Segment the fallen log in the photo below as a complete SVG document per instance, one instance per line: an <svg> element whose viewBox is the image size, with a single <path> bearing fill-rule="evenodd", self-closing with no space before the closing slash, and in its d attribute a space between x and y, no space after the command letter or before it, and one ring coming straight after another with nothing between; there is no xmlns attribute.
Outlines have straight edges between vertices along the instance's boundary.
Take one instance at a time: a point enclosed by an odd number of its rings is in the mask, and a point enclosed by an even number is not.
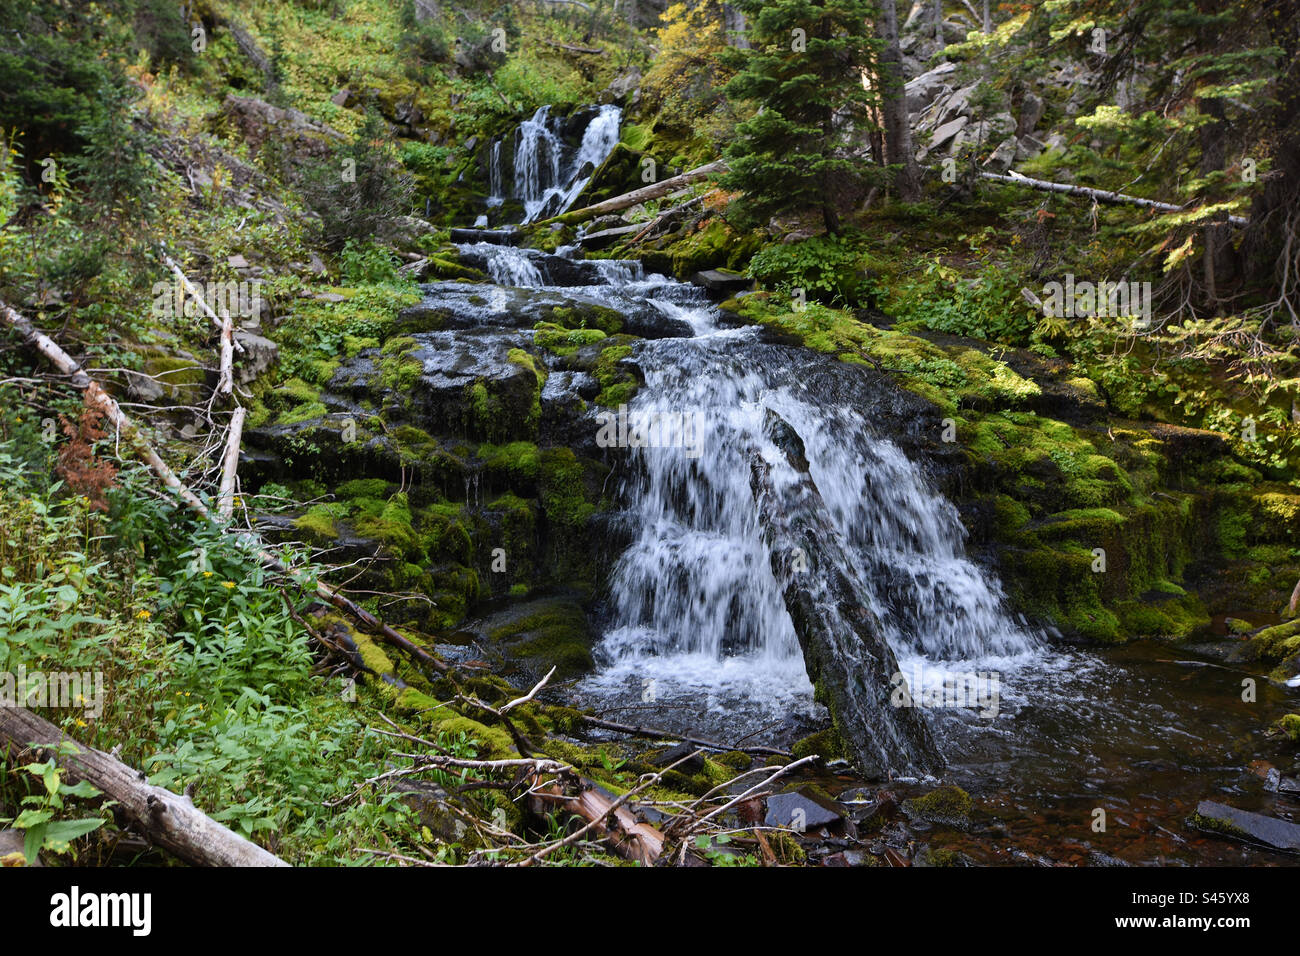
<svg viewBox="0 0 1300 956"><path fill-rule="evenodd" d="M231 318L228 314L223 317L223 321L220 342L220 358L217 394L226 397L231 396L233 391L233 372L232 368L233 350L233 323Z"/></svg>
<svg viewBox="0 0 1300 956"><path fill-rule="evenodd" d="M196 808L188 798L148 783L143 773L125 765L112 756L89 747L64 734L59 728L22 707L0 707L0 752L11 758L34 749L55 760L73 782L86 781L115 803L141 835L185 861L198 866L231 867L256 866L281 867L289 864L221 825ZM62 754L60 744L73 744L77 753Z"/></svg>
<svg viewBox="0 0 1300 956"><path fill-rule="evenodd" d="M535 224L539 226L556 223L575 224L670 194L685 186L689 185L728 168L724 161L719 160L681 174L616 197L580 209L567 212Z"/></svg>
<svg viewBox="0 0 1300 956"><path fill-rule="evenodd" d="M144 438L140 431L112 397L82 370L78 363L51 339L35 328L32 323L4 302L0 302L0 319L18 332L27 343L42 353L59 371L68 376L72 385L84 391L86 406L97 408L112 422L132 450L168 488L174 492L194 512L221 527L221 521L196 494L181 481ZM387 643L399 648L417 660L443 673L449 669L448 665L424 650L323 582L316 582L315 594L352 617ZM245 531L236 538L267 569L297 580L297 574L263 547L258 537Z"/></svg>
<svg viewBox="0 0 1300 956"><path fill-rule="evenodd" d="M650 824L638 821L621 798L616 798L594 785L583 789L576 794L566 793L557 782L534 788L530 798L530 809L542 817L560 808L586 821L583 831L592 833L594 837L603 841L619 856L646 865L653 865L663 854L665 838L659 830ZM523 863L529 865L542 854L538 854Z"/></svg>
<svg viewBox="0 0 1300 956"><path fill-rule="evenodd" d="M160 250L163 262L173 273L181 284L184 291L194 298L204 313L210 320L219 334L224 333L224 324L222 320L212 309L197 289L180 268L165 252ZM243 355L244 348L240 341L232 339L233 349Z"/></svg>
<svg viewBox="0 0 1300 956"><path fill-rule="evenodd" d="M544 39L541 41L549 46L575 53L606 56L607 52L601 49L567 44Z"/></svg>
<svg viewBox="0 0 1300 956"><path fill-rule="evenodd" d="M1153 209L1164 212L1180 212L1187 211L1185 207L1115 192L1077 185L1057 183L1033 178L1011 171L1007 175L980 171L979 177L987 180L1024 186L1038 190L1069 195L1076 195L1091 198L1097 201L1112 204L1126 204ZM1228 216L1227 221L1232 224L1244 226L1247 222L1246 218L1238 216Z"/></svg>
<svg viewBox="0 0 1300 956"><path fill-rule="evenodd" d="M230 424L230 430L223 456L222 473L218 496L218 515L222 523L229 522L233 515L235 481L243 427L246 411L241 405L233 411Z"/></svg>

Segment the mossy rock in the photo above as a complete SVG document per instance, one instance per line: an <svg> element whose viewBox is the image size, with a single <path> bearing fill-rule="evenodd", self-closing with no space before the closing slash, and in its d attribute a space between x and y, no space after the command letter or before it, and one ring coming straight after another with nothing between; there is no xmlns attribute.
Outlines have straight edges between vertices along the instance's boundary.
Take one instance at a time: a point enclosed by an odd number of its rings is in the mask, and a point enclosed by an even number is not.
<svg viewBox="0 0 1300 956"><path fill-rule="evenodd" d="M815 754L827 761L844 757L847 751L838 734L832 726L798 740L790 749L795 758L801 759Z"/></svg>
<svg viewBox="0 0 1300 956"><path fill-rule="evenodd" d="M909 818L962 830L968 829L971 825L974 808L973 800L966 791L952 784L947 784L921 797L904 801L901 808Z"/></svg>
<svg viewBox="0 0 1300 956"><path fill-rule="evenodd" d="M584 674L594 667L591 650L596 638L583 609L575 602L561 599L536 602L526 607L518 618L495 627L488 636L492 641L505 646L509 656L534 660L536 669L544 673L554 666L557 678L563 680Z"/></svg>

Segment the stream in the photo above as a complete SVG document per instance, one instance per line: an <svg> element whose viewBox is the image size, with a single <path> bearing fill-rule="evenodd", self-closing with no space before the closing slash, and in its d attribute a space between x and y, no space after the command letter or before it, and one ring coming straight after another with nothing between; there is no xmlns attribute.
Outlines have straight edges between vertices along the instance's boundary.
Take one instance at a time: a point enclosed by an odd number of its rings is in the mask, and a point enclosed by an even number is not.
<svg viewBox="0 0 1300 956"><path fill-rule="evenodd" d="M979 810L969 833L937 829L924 837L985 864L1286 864L1295 858L1200 833L1184 822L1202 798L1298 820L1300 805L1269 791L1251 761L1269 756L1260 730L1285 711L1285 694L1259 678L1257 702L1242 701L1242 673L1186 650L1144 641L1113 649L1081 649L1054 644L1008 606L996 576L967 555L961 516L928 475L914 403L898 389L832 357L767 341L758 328L726 328L705 290L644 271L637 261L585 260L575 246L550 253L479 241L458 245L462 261L482 267L496 284L485 308L466 304L484 288L455 282L426 286L426 305L479 315L504 310L519 293L595 302L629 317L628 330L647 335L631 358L646 380L624 412L633 424L673 423L643 447L619 448L615 517L631 543L614 562L596 618L601 627L596 670L568 692L578 703L611 717L724 740L784 746L826 725L827 711L817 702L756 509L748 462L756 453L767 462L778 494L798 479L767 433L765 422L773 413L798 433L827 523L848 559L842 569L862 605L873 613L946 764L937 777L969 790ZM511 167L492 148L492 202L522 201L527 223L568 208L618 138L618 110L595 110L576 150L563 144L557 121L543 109L513 135ZM843 761L818 779L832 793L861 785ZM936 780L900 775L890 785L900 799L933 790ZM1098 807L1107 814L1105 831L1093 829Z"/></svg>

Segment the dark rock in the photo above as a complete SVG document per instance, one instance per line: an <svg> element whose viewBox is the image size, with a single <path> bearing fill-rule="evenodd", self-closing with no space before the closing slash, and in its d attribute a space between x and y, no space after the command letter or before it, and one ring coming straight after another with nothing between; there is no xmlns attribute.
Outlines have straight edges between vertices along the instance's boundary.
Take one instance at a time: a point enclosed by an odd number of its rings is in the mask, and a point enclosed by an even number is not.
<svg viewBox="0 0 1300 956"><path fill-rule="evenodd" d="M764 820L765 825L795 829L803 831L833 824L843 820L843 816L838 809L811 795L805 790L780 794L768 798L766 813Z"/></svg>
<svg viewBox="0 0 1300 956"><path fill-rule="evenodd" d="M1192 822L1199 829L1285 851L1300 852L1300 825L1265 815L1242 810L1212 801L1206 800L1199 803Z"/></svg>
<svg viewBox="0 0 1300 956"><path fill-rule="evenodd" d="M465 228L452 228L450 232L450 240L455 243L475 243L484 242L499 245L518 245L522 240L522 235L518 230L512 229L493 230L489 229Z"/></svg>
<svg viewBox="0 0 1300 956"><path fill-rule="evenodd" d="M899 667L878 620L859 600L859 588L849 575L853 565L828 517L828 510L808 470L807 458L798 435L782 418L768 411L767 434L799 476L796 482L776 495L768 465L756 449L751 458L751 483L759 509L759 525L769 545L773 573L782 588L783 598L804 653L806 670L828 708L858 770L869 778L880 779L895 771L913 769L928 770L941 762L919 708L894 706L891 699Z"/></svg>
<svg viewBox="0 0 1300 956"><path fill-rule="evenodd" d="M650 763L657 767L668 767L680 760L687 758L673 769L685 774L697 773L705 768L704 755L699 753L695 745L687 743L680 743L650 759Z"/></svg>
<svg viewBox="0 0 1300 956"><path fill-rule="evenodd" d="M749 289L753 286L753 280L741 274L717 269L698 272L692 277L691 282L696 285L707 289L711 292L729 294Z"/></svg>

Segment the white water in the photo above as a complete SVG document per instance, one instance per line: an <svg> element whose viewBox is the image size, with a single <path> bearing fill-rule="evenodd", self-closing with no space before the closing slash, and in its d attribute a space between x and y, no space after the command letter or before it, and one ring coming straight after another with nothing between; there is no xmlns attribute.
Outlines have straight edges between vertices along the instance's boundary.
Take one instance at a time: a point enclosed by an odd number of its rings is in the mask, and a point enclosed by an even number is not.
<svg viewBox="0 0 1300 956"><path fill-rule="evenodd" d="M566 210L591 178L580 174L590 165L592 171L601 164L619 142L621 111L617 106L606 105L601 107L585 129L583 138L576 152L566 146L559 134L560 120L550 117L550 106L543 106L528 120L520 124L514 134L514 165L512 181L512 195L521 201L525 210L524 224L535 221L544 210L554 215ZM500 140L493 143L489 156L489 207L500 206L505 200Z"/></svg>
<svg viewBox="0 0 1300 956"><path fill-rule="evenodd" d="M834 405L805 386L796 369L762 366L756 330L718 330L717 311L700 292L662 276L646 276L637 262L596 260L583 294L616 308L634 298L688 324L694 338L647 341L637 355L647 381L631 405L633 415L690 414L700 427L692 448L628 448L628 469L620 493L633 534L631 544L617 562L609 583L610 624L597 648L599 671L582 682L579 691L612 700L683 699L715 718L740 717L735 726L817 713L798 642L758 524L748 462L754 450L764 454L777 490L797 480L793 469L763 433L768 410L778 413L800 436L829 520L855 567L843 569L857 584L862 604L875 613L915 694L976 670L1007 677L1021 672L1029 683L1007 697L1023 703L1028 689L1071 663L1047 652L1039 636L1009 618L999 583L965 556L963 527L956 508L931 487L917 466L870 423L871 410ZM619 112L607 106L591 121L576 156L566 162L555 121L543 107L516 132L514 190L530 221L559 195L564 209L587 182L578 176L587 163L599 164L617 142ZM490 276L502 285L537 288L547 285L539 253L505 246L474 247L487 254ZM496 195L503 180L495 146L491 184Z"/></svg>

